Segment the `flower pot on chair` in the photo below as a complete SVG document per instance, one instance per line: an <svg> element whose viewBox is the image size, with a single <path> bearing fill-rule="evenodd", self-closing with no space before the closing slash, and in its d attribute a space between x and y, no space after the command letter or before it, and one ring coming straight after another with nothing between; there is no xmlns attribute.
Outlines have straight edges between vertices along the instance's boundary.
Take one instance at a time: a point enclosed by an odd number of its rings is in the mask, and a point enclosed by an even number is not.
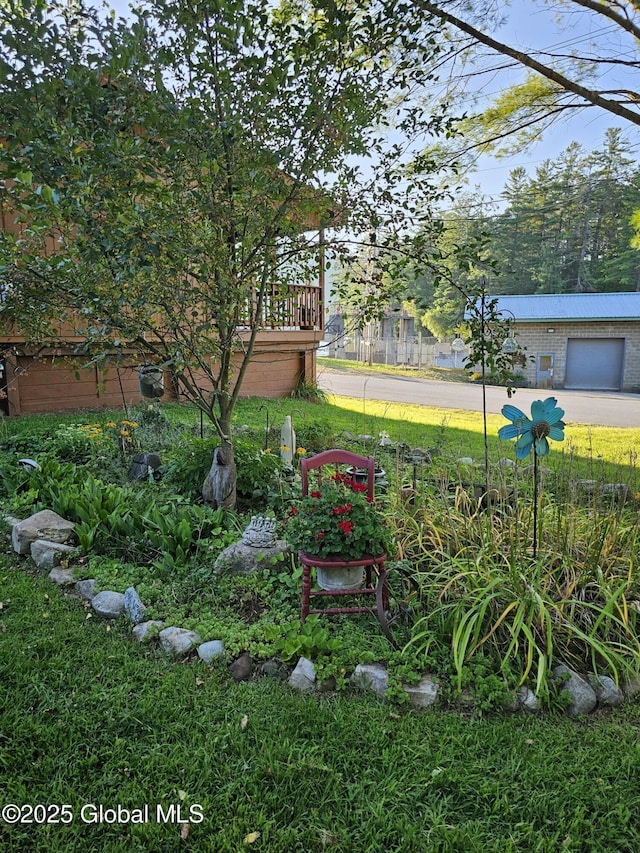
<svg viewBox="0 0 640 853"><path fill-rule="evenodd" d="M324 590L341 590L356 589L362 586L364 573L362 566L350 566L330 567L316 566L316 578L318 586Z"/></svg>

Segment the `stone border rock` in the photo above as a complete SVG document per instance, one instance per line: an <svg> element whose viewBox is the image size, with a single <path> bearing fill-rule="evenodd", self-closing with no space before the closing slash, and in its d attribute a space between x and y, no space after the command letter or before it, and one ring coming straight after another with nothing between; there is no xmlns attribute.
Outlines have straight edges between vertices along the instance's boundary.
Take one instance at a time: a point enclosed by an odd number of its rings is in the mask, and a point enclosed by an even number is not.
<svg viewBox="0 0 640 853"><path fill-rule="evenodd" d="M132 624L132 633L138 642L147 643L157 639L162 649L176 658L183 658L195 651L202 662L209 664L226 656L222 640L202 641L198 633L178 626L165 626L161 620L145 620L146 608L134 587L130 587L123 593L107 590L95 593L96 579L88 578L75 581L73 568L59 568L54 559L48 578L61 588L73 588L73 594L90 604L94 612L102 618L113 620L126 616ZM567 694L567 713L573 718L591 714L595 709L616 707L640 693L640 682L637 678L620 689L610 677L589 673L584 677L563 664L554 668L552 678L562 684ZM73 524L46 510L23 522L5 517L12 526L12 541L16 552L25 556L29 551L39 568L49 568L50 553L68 557L76 550L61 540L73 538ZM324 693L336 687L318 682L314 662L301 656L292 670L278 660L265 661L258 669L259 674L287 681L292 688L307 693ZM383 663L357 664L349 680L353 688L373 692L384 699L389 685L389 674ZM437 676L424 673L417 685L402 684L408 703L416 710L432 709L441 703L441 686ZM514 693L512 709L534 713L540 710L540 700L530 688L523 686ZM237 681L247 680L257 673L250 655L244 652L227 667ZM45 548L38 544L44 542L38 535L45 525L49 533L56 528L51 540L44 540ZM38 564L37 559L44 552L48 556ZM469 707L473 708L473 693L469 697Z"/></svg>

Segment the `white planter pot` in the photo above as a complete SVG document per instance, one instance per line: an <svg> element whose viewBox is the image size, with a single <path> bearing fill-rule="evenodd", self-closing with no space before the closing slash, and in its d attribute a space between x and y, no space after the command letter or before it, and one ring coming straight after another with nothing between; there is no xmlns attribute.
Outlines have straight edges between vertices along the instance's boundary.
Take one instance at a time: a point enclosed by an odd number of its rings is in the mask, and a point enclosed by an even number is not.
<svg viewBox="0 0 640 853"><path fill-rule="evenodd" d="M334 568L316 567L316 577L318 585L321 589L328 590L336 590L355 589L361 587L363 580L364 571L362 566L356 566L354 567Z"/></svg>

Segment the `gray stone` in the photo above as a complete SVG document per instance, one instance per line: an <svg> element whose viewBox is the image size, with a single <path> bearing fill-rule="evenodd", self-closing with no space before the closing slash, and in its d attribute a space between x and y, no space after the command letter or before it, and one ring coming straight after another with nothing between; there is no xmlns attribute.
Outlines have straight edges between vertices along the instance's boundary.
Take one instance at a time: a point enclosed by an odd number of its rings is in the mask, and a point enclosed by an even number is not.
<svg viewBox="0 0 640 853"><path fill-rule="evenodd" d="M249 575L274 565L278 565L290 551L290 545L285 540L278 540L273 547L254 547L243 542L238 542L230 546L221 552L214 564L214 572L220 574Z"/></svg>
<svg viewBox="0 0 640 853"><path fill-rule="evenodd" d="M607 676L599 676L593 673L589 673L587 679L590 685L595 692L599 704L614 707L621 705L624 701L625 696L622 690L616 685L614 680Z"/></svg>
<svg viewBox="0 0 640 853"><path fill-rule="evenodd" d="M631 498L632 494L630 487L626 484L622 483L609 483L603 485L600 490L603 497L605 497L617 502L623 503L627 501Z"/></svg>
<svg viewBox="0 0 640 853"><path fill-rule="evenodd" d="M474 462L473 458L469 457L461 457L456 460L457 464L465 466L473 466Z"/></svg>
<svg viewBox="0 0 640 853"><path fill-rule="evenodd" d="M289 685L294 688L301 691L309 691L315 689L316 676L315 667L312 661L306 658L301 657L288 680Z"/></svg>
<svg viewBox="0 0 640 853"><path fill-rule="evenodd" d="M164 629L159 632L159 638L162 648L166 651L176 656L184 656L190 653L193 649L201 644L201 639L197 632L182 628L172 626Z"/></svg>
<svg viewBox="0 0 640 853"><path fill-rule="evenodd" d="M357 437L357 441L365 445L375 442L375 438L373 435L365 434L358 434Z"/></svg>
<svg viewBox="0 0 640 853"><path fill-rule="evenodd" d="M287 680L288 676L288 670L283 662L275 659L264 661L260 668L260 673L265 676L271 678L281 681Z"/></svg>
<svg viewBox="0 0 640 853"><path fill-rule="evenodd" d="M431 462L431 457L432 455L430 451L424 448L417 447L410 450L407 461L416 464L427 464Z"/></svg>
<svg viewBox="0 0 640 853"><path fill-rule="evenodd" d="M577 491L581 492L586 495L593 495L597 492L598 488L598 484L596 480L590 479L579 479L575 484Z"/></svg>
<svg viewBox="0 0 640 853"><path fill-rule="evenodd" d="M244 652L229 666L229 670L234 679L239 682L248 680L251 676L253 672L253 661L250 655L246 652Z"/></svg>
<svg viewBox="0 0 640 853"><path fill-rule="evenodd" d="M164 623L159 620L150 620L138 624L133 627L132 632L139 643L148 642L153 638L157 637Z"/></svg>
<svg viewBox="0 0 640 853"><path fill-rule="evenodd" d="M111 619L118 619L124 612L124 594L113 591L103 591L96 594L91 600L91 604L95 612L104 618Z"/></svg>
<svg viewBox="0 0 640 853"><path fill-rule="evenodd" d="M629 699L634 697L640 693L640 679L633 677L627 682L623 685L623 690L625 697Z"/></svg>
<svg viewBox="0 0 640 853"><path fill-rule="evenodd" d="M12 527L12 543L14 550L21 555L26 555L30 553L31 544L36 540L40 539L63 544L70 544L75 540L74 527L73 523L64 519L56 513L50 510L43 510L16 524Z"/></svg>
<svg viewBox="0 0 640 853"><path fill-rule="evenodd" d="M535 693L528 686L521 686L516 692L516 702L518 707L533 713L538 712L540 705L539 700Z"/></svg>
<svg viewBox="0 0 640 853"><path fill-rule="evenodd" d="M49 580L58 585L63 586L74 584L74 574L73 569L56 567L50 571L48 576Z"/></svg>
<svg viewBox="0 0 640 853"><path fill-rule="evenodd" d="M595 692L586 680L574 672L564 665L558 665L553 670L553 677L563 682L563 689L567 690L571 698L571 702L568 708L568 713L572 716L576 716L588 714L594 709L597 703L597 697Z"/></svg>
<svg viewBox="0 0 640 853"><path fill-rule="evenodd" d="M141 600L134 587L130 587L125 590L124 597L124 610L130 620L133 624L139 624L145 620L146 607Z"/></svg>
<svg viewBox="0 0 640 853"><path fill-rule="evenodd" d="M197 650L199 658L206 663L210 663L213 659L224 655L224 646L221 640L212 640L201 644Z"/></svg>
<svg viewBox="0 0 640 853"><path fill-rule="evenodd" d="M355 669L351 679L353 685L359 688L367 689L371 690L381 696L384 696L388 687L389 677L386 668L380 664L375 663L371 664L358 664Z"/></svg>
<svg viewBox="0 0 640 853"><path fill-rule="evenodd" d="M91 601L95 595L96 579L84 579L77 582L76 583L74 588L76 595L85 600Z"/></svg>
<svg viewBox="0 0 640 853"><path fill-rule="evenodd" d="M413 707L420 710L429 708L436 704L438 698L439 688L439 684L431 675L424 675L416 685L404 685L403 688L408 696Z"/></svg>
<svg viewBox="0 0 640 853"><path fill-rule="evenodd" d="M38 568L47 569L52 569L59 565L63 556L69 556L77 550L72 546L40 539L37 539L31 543L30 548L31 556Z"/></svg>
<svg viewBox="0 0 640 853"><path fill-rule="evenodd" d="M160 475L159 469L161 465L161 460L160 456L154 453L140 453L133 456L131 465L128 474L128 479L132 481L149 481L159 479Z"/></svg>

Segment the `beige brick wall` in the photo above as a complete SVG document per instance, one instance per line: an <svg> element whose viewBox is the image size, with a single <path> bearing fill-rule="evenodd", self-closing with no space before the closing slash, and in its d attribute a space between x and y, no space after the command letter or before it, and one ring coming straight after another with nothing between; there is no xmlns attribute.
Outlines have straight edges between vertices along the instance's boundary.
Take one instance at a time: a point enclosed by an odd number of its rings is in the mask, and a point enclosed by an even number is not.
<svg viewBox="0 0 640 853"><path fill-rule="evenodd" d="M539 354L554 354L554 364L553 388L564 388L568 338L625 338L623 382L623 391L636 392L640 390L640 321L571 322L555 322L531 323L517 322L514 327L515 335L519 343L526 348L527 364L521 371L530 387L536 387L536 364L535 357Z"/></svg>

